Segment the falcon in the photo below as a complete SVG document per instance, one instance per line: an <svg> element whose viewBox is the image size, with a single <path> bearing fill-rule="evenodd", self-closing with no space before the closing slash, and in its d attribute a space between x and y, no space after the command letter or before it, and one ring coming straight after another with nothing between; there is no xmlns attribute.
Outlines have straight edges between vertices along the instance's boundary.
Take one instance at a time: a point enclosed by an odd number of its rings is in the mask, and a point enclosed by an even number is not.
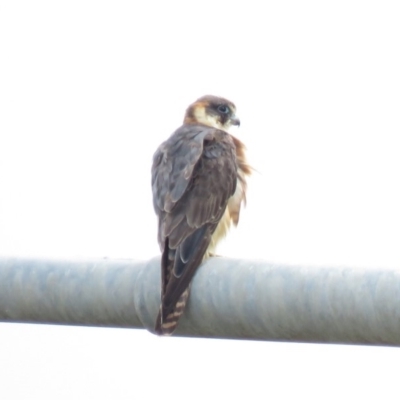
<svg viewBox="0 0 400 400"><path fill-rule="evenodd" d="M226 131L233 125L240 126L240 121L236 115L236 109L233 103L223 98L209 95L200 98L187 108L183 124L164 142L158 148L153 157L152 178L153 205L158 218L158 241L161 252L161 304L155 326L155 332L160 335L169 335L173 333L184 310L189 294L191 280L200 264L209 257L215 255L216 245L226 234L232 224L237 225L241 206L246 200L246 177L252 171L245 158L245 145Z"/></svg>

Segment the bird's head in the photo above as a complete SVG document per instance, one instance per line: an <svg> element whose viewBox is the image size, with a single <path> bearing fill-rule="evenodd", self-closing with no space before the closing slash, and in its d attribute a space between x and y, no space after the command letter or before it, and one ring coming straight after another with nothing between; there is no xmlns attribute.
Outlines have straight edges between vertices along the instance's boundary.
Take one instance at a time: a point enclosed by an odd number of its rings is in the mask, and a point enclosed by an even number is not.
<svg viewBox="0 0 400 400"><path fill-rule="evenodd" d="M218 129L227 130L233 125L240 126L240 120L235 116L236 109L235 105L228 100L220 97L209 95L207 95L200 98L188 107L185 114L184 123L187 124L201 124L216 128Z"/></svg>

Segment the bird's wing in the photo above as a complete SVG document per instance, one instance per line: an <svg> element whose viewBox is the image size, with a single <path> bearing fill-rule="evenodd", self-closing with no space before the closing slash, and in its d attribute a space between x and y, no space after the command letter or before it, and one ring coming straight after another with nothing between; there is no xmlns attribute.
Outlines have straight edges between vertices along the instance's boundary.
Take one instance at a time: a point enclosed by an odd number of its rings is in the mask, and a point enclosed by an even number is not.
<svg viewBox="0 0 400 400"><path fill-rule="evenodd" d="M163 253L162 260L162 320L172 311L182 294L188 286L207 249L214 231L225 210L228 200L235 191L237 179L237 163L234 143L230 135L222 131L200 125L183 125L165 142L160 146L154 156L152 172L153 204L159 219L158 239Z"/></svg>

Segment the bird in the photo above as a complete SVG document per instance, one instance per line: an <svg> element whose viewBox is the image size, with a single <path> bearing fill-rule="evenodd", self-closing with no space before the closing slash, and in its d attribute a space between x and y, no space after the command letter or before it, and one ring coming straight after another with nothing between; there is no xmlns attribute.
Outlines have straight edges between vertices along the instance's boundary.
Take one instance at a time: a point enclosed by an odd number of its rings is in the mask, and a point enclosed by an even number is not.
<svg viewBox="0 0 400 400"><path fill-rule="evenodd" d="M252 170L246 159L245 146L241 141L227 132L231 126L241 126L234 103L224 98L211 95L206 95L198 99L187 108L182 125L165 141L159 146L154 154L151 172L151 178L154 210L158 219L158 241L161 253L161 303L155 325L155 334L163 336L171 335L175 331L188 299L192 279L196 271L203 261L210 257L215 256L216 246L225 236L232 225L238 224L241 205L246 203L247 178Z"/></svg>

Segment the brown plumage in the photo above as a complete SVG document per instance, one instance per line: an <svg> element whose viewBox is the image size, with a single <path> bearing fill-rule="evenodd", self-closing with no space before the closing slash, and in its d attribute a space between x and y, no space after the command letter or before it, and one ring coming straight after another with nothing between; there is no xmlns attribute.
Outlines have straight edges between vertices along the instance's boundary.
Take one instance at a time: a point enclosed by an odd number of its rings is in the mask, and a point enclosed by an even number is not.
<svg viewBox="0 0 400 400"><path fill-rule="evenodd" d="M161 304L155 327L156 334L168 335L174 331L183 312L189 295L190 283L196 270L204 259L214 254L217 243L225 236L232 222L237 226L241 203L246 201L246 176L252 171L246 161L244 144L225 131L232 125L239 125L240 121L235 117L235 105L226 99L208 95L199 99L187 109L183 125L161 144L154 155L152 170L152 185L154 209L158 217L158 240L162 254L161 263L162 284L161 291Z"/></svg>

